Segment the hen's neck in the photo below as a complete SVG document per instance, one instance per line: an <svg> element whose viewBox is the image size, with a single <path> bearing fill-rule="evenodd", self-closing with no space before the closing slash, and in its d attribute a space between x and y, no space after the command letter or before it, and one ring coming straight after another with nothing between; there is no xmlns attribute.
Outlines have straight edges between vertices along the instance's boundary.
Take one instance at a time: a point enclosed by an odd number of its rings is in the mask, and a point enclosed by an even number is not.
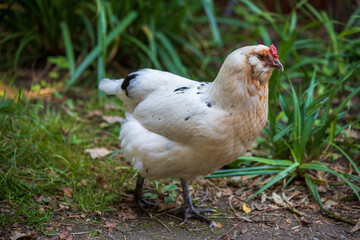
<svg viewBox="0 0 360 240"><path fill-rule="evenodd" d="M224 109L231 110L253 110L263 106L264 104L267 105L268 91L268 81L264 81L262 82L254 78L253 74L250 68L248 69L244 68L236 72L228 69L223 66L220 70L214 82L209 87L207 93L213 104L218 106Z"/></svg>

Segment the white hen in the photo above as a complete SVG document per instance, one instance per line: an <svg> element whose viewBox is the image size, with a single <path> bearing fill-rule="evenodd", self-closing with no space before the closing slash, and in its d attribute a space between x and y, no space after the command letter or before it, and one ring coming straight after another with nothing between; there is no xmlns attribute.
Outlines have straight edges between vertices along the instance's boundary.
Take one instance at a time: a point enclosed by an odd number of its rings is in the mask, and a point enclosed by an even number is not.
<svg viewBox="0 0 360 240"><path fill-rule="evenodd" d="M126 112L126 121L121 128L120 136L124 157L130 161L139 174L134 198L144 212L144 205L153 205L142 198L142 190L144 178L156 179L169 177L181 179L184 194L185 212L184 223L190 217L195 217L214 226L214 223L201 213L212 211L208 209L196 209L192 204L188 188L187 180L207 175L229 163L244 153L262 130L267 120L268 98L268 81L274 68L284 70L276 54L276 48L272 46L257 45L240 48L229 55L222 66L215 80L211 83L203 83L194 81L166 72L150 69L144 69L130 74L124 79L116 80L104 79L100 82L99 89L109 94L117 95L123 102Z"/></svg>

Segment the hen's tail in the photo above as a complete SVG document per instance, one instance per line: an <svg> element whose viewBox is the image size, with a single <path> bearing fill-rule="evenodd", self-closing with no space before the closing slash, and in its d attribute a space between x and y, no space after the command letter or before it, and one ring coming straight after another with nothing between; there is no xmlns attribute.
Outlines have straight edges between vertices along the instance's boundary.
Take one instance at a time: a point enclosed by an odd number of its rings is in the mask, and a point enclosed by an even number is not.
<svg viewBox="0 0 360 240"><path fill-rule="evenodd" d="M105 78L106 79L102 79L99 84L99 88L100 90L105 92L106 94L111 95L120 94L121 92L121 86L124 80L125 79L113 80L109 79Z"/></svg>

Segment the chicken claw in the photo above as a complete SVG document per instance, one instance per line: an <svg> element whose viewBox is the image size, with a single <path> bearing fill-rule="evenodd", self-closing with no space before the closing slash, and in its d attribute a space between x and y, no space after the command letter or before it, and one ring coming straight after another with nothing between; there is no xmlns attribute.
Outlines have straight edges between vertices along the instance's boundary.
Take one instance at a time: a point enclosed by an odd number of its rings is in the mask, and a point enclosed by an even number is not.
<svg viewBox="0 0 360 240"><path fill-rule="evenodd" d="M181 179L182 189L183 187L184 205L184 221L179 225L182 225L186 223L189 218L195 218L199 220L207 223L212 227L216 227L216 223L205 216L202 214L210 212L217 212L213 209L198 209L193 206L190 194L189 189L188 183L185 180Z"/></svg>

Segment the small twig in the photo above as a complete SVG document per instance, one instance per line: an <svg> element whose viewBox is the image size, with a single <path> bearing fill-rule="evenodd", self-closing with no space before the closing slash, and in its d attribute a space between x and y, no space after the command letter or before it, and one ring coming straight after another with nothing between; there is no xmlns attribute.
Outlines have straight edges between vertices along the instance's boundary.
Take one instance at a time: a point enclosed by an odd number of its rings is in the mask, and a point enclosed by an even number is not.
<svg viewBox="0 0 360 240"><path fill-rule="evenodd" d="M169 213L167 212L171 212L177 210L181 208L181 206L180 206L178 207L177 207L161 211L155 215L154 214L155 217L163 215Z"/></svg>
<svg viewBox="0 0 360 240"><path fill-rule="evenodd" d="M165 224L161 221L155 217L152 219L155 219L157 221L164 227L169 231L167 232L172 232L171 229L170 229L165 225L167 224Z"/></svg>
<svg viewBox="0 0 360 240"><path fill-rule="evenodd" d="M109 191L117 194L123 197L128 198L133 198L133 195L131 195L124 193L115 191L111 189L106 189Z"/></svg>
<svg viewBox="0 0 360 240"><path fill-rule="evenodd" d="M231 198L232 196L228 198L228 202L231 210L232 210L233 213L237 213L236 212L231 202Z"/></svg>
<svg viewBox="0 0 360 240"><path fill-rule="evenodd" d="M286 208L287 207L278 207L280 208L269 209L263 210L248 217L248 219L252 218L260 214L265 212L278 210ZM243 220L234 225L230 230L219 237L216 239L218 240L232 232L232 231L242 223L246 221L244 218Z"/></svg>
<svg viewBox="0 0 360 240"><path fill-rule="evenodd" d="M294 213L300 216L305 216L307 215L303 213L298 210L294 207L293 207L291 202L289 200L288 202L287 196L286 196L284 191L282 191L282 197L284 201L285 201L288 206L288 209Z"/></svg>
<svg viewBox="0 0 360 240"><path fill-rule="evenodd" d="M80 232L68 233L71 235L76 235L87 234L91 232L89 231L85 232ZM57 233L53 234L46 234L49 236L59 236L60 234L61 233Z"/></svg>
<svg viewBox="0 0 360 240"><path fill-rule="evenodd" d="M182 221L184 220L180 218L171 214L166 213L168 214L165 215L172 217L181 221Z"/></svg>
<svg viewBox="0 0 360 240"><path fill-rule="evenodd" d="M87 232L83 232L69 233L72 235L78 235L90 233L88 230Z"/></svg>
<svg viewBox="0 0 360 240"><path fill-rule="evenodd" d="M207 200L209 191L208 192L208 188L206 188L205 196L203 198L198 204L199 205L203 203L203 202Z"/></svg>

